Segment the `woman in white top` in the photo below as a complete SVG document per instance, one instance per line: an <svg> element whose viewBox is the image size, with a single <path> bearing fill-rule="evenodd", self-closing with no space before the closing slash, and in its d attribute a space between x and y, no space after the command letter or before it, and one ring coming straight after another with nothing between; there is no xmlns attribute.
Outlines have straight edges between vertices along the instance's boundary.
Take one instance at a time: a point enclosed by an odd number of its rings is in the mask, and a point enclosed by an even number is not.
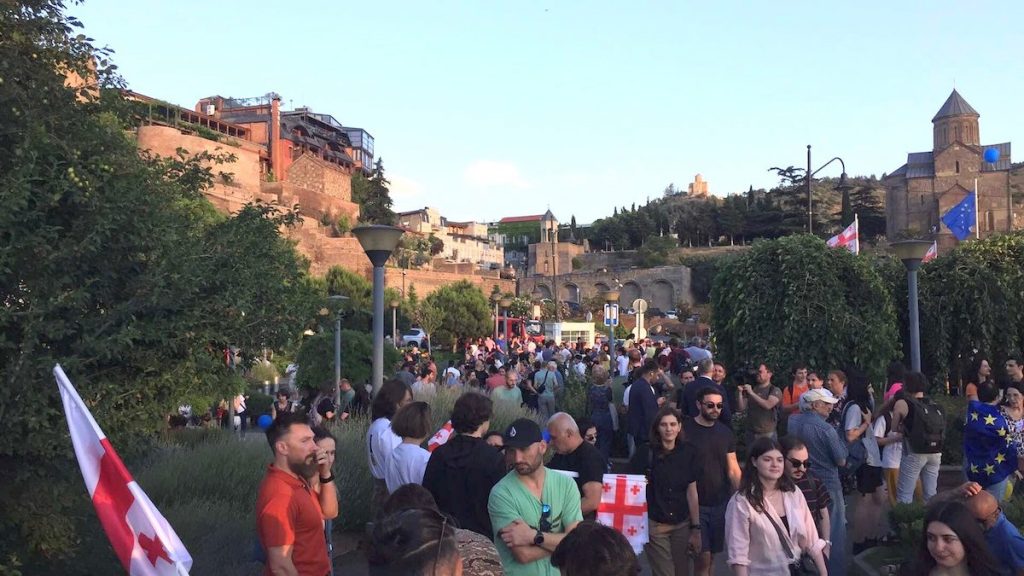
<svg viewBox="0 0 1024 576"><path fill-rule="evenodd" d="M750 446L750 456L744 469L739 491L732 496L727 508L725 529L728 554L727 561L736 576L789 576L790 566L804 554L809 555L821 575L828 575L822 551L826 543L819 538L814 519L802 493L784 473L784 459L781 445L773 438L759 438Z"/></svg>
<svg viewBox="0 0 1024 576"><path fill-rule="evenodd" d="M395 434L401 437L402 441L393 451L387 460L385 471L385 481L389 495L402 486L406 484L421 484L430 453L420 446L433 432L430 406L427 402L417 401L400 408L392 421L392 429Z"/></svg>
<svg viewBox="0 0 1024 576"><path fill-rule="evenodd" d="M391 419L401 407L412 401L412 392L409 386L398 380L384 381L381 389L374 398L371 409L372 421L367 432L366 441L368 462L374 482L373 502L377 507L387 498L388 494L385 481L387 458L402 441L391 429Z"/></svg>

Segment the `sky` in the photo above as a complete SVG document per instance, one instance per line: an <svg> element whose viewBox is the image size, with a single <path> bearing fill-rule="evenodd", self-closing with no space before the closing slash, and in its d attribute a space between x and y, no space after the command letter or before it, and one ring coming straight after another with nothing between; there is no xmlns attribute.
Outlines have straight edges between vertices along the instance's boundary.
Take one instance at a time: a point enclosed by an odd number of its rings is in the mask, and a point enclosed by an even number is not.
<svg viewBox="0 0 1024 576"><path fill-rule="evenodd" d="M563 222L574 216L582 224L611 214L612 208L657 198L671 182L683 189L700 172L716 196L776 185L770 166L806 166L806 145L812 144L814 168L839 155L851 175L881 175L902 166L908 152L931 150L931 119L955 87L979 113L982 144L1024 139L1024 71L1020 56L1024 48L1024 1L721 2L560 0L305 1L287 2L87 0L71 9L97 44L115 49L114 61L133 90L189 108L205 96L251 97L277 91L285 108L307 106L371 133L387 174L396 211L435 207L451 220L493 221L502 217L552 212ZM838 162L824 169L818 176L839 176Z"/></svg>

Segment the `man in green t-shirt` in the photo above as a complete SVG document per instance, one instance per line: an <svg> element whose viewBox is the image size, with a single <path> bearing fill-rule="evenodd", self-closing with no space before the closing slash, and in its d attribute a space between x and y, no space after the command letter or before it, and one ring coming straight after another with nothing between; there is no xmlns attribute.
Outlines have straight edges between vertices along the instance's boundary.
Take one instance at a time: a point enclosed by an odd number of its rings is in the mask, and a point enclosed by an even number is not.
<svg viewBox="0 0 1024 576"><path fill-rule="evenodd" d="M559 576L559 570L551 565L550 558L559 543L582 519L580 494L575 482L569 476L550 471L542 463L547 447L539 425L531 419L518 419L510 425L503 436L506 454L513 468L490 492L488 509L495 535L495 544L507 576Z"/></svg>

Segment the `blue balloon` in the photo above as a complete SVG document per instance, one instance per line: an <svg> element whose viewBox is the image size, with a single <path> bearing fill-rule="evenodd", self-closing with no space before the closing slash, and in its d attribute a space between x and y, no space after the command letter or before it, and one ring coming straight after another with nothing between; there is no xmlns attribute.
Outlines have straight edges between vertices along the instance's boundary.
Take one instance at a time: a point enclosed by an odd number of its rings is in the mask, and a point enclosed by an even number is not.
<svg viewBox="0 0 1024 576"><path fill-rule="evenodd" d="M995 163L999 160L1000 152L998 148L989 148L984 151L984 158L985 162L990 163Z"/></svg>
<svg viewBox="0 0 1024 576"><path fill-rule="evenodd" d="M271 415L267 414L263 414L257 419L258 426L262 429L266 430L272 423L272 419Z"/></svg>

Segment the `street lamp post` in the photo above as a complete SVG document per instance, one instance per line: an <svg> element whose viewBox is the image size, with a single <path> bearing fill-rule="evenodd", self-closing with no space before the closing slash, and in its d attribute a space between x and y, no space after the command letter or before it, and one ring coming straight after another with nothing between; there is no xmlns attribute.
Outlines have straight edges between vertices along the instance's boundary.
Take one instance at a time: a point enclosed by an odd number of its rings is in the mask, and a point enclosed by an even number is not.
<svg viewBox="0 0 1024 576"><path fill-rule="evenodd" d="M808 234L813 234L813 221L812 192L811 185L814 176L823 169L835 161L839 161L842 169L840 180L834 189L846 193L853 187L848 184L845 164L840 157L835 157L830 160L812 172L811 167L811 145L807 145L807 169L805 181L807 200Z"/></svg>
<svg viewBox="0 0 1024 576"><path fill-rule="evenodd" d="M385 282L384 265L397 246L404 231L400 228L383 225L360 225L352 230L373 266L373 367L371 383L374 395L379 391L383 383L384 307L384 286Z"/></svg>
<svg viewBox="0 0 1024 576"><path fill-rule="evenodd" d="M506 345L505 353L509 355L510 351L509 317L509 313L512 302L510 298L504 297L499 300L499 304L504 311L504 334Z"/></svg>
<svg viewBox="0 0 1024 576"><path fill-rule="evenodd" d="M615 339L614 337L615 327L609 322L609 353L610 361L609 365L610 371L614 370L615 364ZM619 290L610 290L603 293L604 300L609 307L618 303L620 295Z"/></svg>
<svg viewBox="0 0 1024 576"><path fill-rule="evenodd" d="M924 240L907 240L892 243L891 247L907 269L908 287L908 307L911 369L917 372L921 371L918 295L918 270L932 243Z"/></svg>
<svg viewBox="0 0 1024 576"><path fill-rule="evenodd" d="M330 295L327 299L338 306L335 312L335 331L334 364L335 372L334 385L335 407L340 404L341 354L341 303L349 299L342 295Z"/></svg>
<svg viewBox="0 0 1024 576"><path fill-rule="evenodd" d="M396 300L391 300L389 304L392 310L392 334L393 344L397 349L399 346L398 340L397 323L397 309L399 306L399 302Z"/></svg>

